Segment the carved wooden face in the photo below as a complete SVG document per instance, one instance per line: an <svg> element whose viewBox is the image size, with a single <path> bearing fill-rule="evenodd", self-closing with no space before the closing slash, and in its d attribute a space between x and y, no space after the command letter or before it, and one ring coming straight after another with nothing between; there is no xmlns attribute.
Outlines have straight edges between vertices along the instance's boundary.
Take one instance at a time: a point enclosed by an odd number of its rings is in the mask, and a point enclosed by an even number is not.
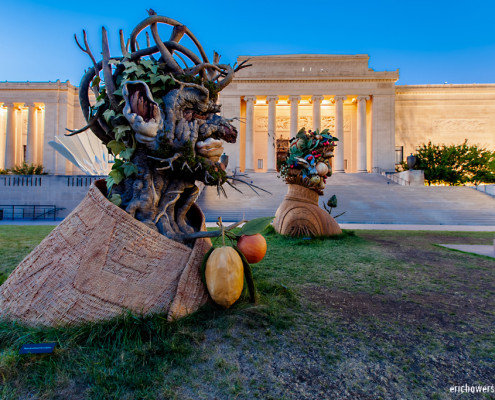
<svg viewBox="0 0 495 400"><path fill-rule="evenodd" d="M129 81L124 83L123 93L125 104L123 112L124 116L129 122L135 133L136 141L145 144L152 149L156 149L164 136L171 142L177 145L190 141L195 145L198 140L203 141L209 138L234 143L237 138L237 130L228 120L216 113L221 110L214 101L208 99L203 92L194 88L173 89L163 97L161 108L154 99L150 89L144 81Z"/></svg>

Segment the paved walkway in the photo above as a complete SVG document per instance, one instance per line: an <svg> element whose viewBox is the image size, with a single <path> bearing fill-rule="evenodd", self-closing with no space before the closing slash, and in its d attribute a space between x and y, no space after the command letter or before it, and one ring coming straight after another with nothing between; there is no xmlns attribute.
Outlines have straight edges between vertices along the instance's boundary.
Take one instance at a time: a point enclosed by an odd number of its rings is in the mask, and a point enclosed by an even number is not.
<svg viewBox="0 0 495 400"><path fill-rule="evenodd" d="M495 258L495 240L493 245L462 245L444 244L440 244L440 246L464 252L473 253L486 256Z"/></svg>
<svg viewBox="0 0 495 400"><path fill-rule="evenodd" d="M495 232L495 225L491 226L479 225L423 225L401 224L368 224L346 223L339 224L342 229L353 230L395 230L402 231L406 230L415 231L436 231L481 232ZM50 225L54 226L59 224L62 220L52 221L54 220L46 221L18 220L2 220L0 223L0 227L8 225L21 226L44 225ZM217 226L215 222L207 222L206 227L215 227ZM227 226L238 221L223 221L224 225Z"/></svg>

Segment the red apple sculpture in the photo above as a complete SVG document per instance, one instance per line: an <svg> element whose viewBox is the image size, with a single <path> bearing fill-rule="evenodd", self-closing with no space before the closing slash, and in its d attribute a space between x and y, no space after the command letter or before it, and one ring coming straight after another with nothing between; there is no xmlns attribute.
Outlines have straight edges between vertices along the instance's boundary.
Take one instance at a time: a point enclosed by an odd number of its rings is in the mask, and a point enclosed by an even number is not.
<svg viewBox="0 0 495 400"><path fill-rule="evenodd" d="M265 238L259 233L252 235L242 235L239 239L237 245L238 249L242 252L246 259L250 264L254 264L260 262L264 257L266 253L267 249L267 244Z"/></svg>

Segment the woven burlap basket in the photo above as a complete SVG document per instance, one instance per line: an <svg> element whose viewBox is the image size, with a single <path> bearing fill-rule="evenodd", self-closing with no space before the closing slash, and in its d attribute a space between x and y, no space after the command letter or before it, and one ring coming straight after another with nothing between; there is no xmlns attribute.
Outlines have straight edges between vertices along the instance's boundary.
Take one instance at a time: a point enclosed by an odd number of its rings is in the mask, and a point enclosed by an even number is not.
<svg viewBox="0 0 495 400"><path fill-rule="evenodd" d="M199 268L204 255L212 245L210 239L197 239L192 249L182 244L169 239L136 220L124 211L107 200L103 193L105 182L100 180L91 186L86 196L76 209L57 227L20 263L0 289L0 317L21 321L29 325L62 325L109 319L129 311L142 315L157 313L167 314L169 320L179 318L195 311L207 301L208 295L200 277ZM188 217L205 231L204 215L195 204Z"/></svg>
<svg viewBox="0 0 495 400"><path fill-rule="evenodd" d="M288 192L283 201L276 211L275 218L273 224L276 231L281 234L297 237L302 236L329 236L341 234L342 232L338 223L325 211L318 206L319 195L314 191L300 185L294 184L288 184Z"/></svg>

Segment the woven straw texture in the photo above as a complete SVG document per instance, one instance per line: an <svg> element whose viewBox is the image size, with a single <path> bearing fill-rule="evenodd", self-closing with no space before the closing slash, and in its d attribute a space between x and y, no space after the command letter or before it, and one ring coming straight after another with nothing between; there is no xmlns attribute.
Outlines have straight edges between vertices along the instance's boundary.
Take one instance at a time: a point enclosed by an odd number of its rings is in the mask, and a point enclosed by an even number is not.
<svg viewBox="0 0 495 400"><path fill-rule="evenodd" d="M283 201L276 211L275 218L273 225L276 231L281 234L297 237L302 236L329 236L341 234L342 232L337 222L325 211L318 206L318 201L319 197L317 193L303 186L294 184L288 184L288 192Z"/></svg>
<svg viewBox="0 0 495 400"><path fill-rule="evenodd" d="M137 314L166 313L169 320L179 318L195 311L207 301L208 295L199 275L199 267L204 255L212 245L210 239L197 239L192 249L182 244L169 239L149 228L107 200L98 187L104 187L104 181L99 181L91 186L86 196L76 209L21 262L0 288L0 317L19 320L29 325L46 325L53 326L108 319L120 315L128 310ZM205 231L204 216L195 204L191 214L197 217L197 226Z"/></svg>

